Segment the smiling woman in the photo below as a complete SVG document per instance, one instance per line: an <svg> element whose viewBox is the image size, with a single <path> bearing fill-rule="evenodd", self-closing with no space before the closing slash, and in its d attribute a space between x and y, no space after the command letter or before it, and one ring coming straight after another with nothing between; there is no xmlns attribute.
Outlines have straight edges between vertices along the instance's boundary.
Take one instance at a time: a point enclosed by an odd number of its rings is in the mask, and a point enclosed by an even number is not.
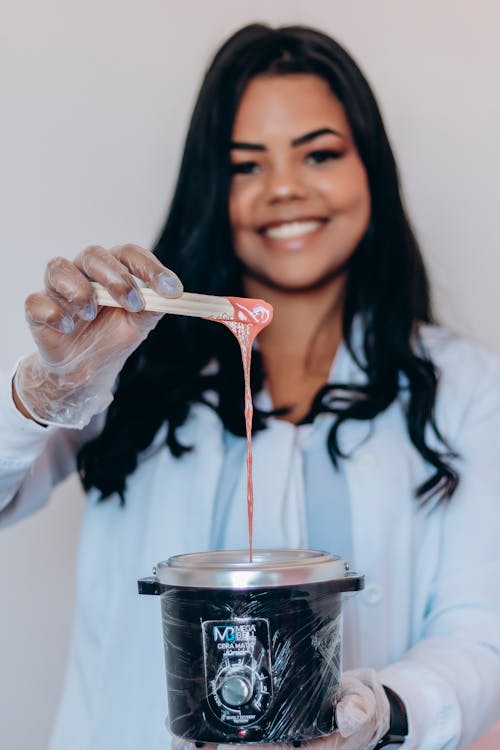
<svg viewBox="0 0 500 750"><path fill-rule="evenodd" d="M367 577L365 593L346 611L343 678L336 706L336 730L317 742L325 750L370 750L403 741L406 750L463 748L497 719L500 688L500 477L497 446L500 433L500 364L497 357L433 325L427 275L401 199L395 161L374 96L357 65L339 43L309 28L251 25L234 34L218 51L205 77L192 118L173 202L153 255L137 245L87 248L72 261L60 257L48 263L44 291L27 297L26 313L37 349L0 386L0 503L2 523L17 519L46 503L51 487L77 468L88 495L79 559L76 621L64 695L50 750L164 750L165 685L156 612L144 609L131 583L155 562L178 553L245 547L247 542L244 395L239 350L223 326L145 311L138 279L165 297L179 297L183 283L190 292L263 298L274 306L274 321L262 332L253 362L251 389L257 405L254 426L255 548L316 548L339 554ZM92 281L101 283L120 306L114 309L97 307ZM245 695L256 687L246 680Z"/></svg>

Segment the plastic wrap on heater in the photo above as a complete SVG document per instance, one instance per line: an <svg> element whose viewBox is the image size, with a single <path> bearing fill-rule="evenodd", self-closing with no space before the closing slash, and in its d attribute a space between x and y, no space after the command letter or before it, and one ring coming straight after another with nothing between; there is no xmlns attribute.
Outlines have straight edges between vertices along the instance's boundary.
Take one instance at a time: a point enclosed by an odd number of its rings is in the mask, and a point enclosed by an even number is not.
<svg viewBox="0 0 500 750"><path fill-rule="evenodd" d="M310 739L331 733L335 729L334 714L342 667L342 593L332 593L332 587L326 583L264 590L240 591L170 588L161 595L170 723L172 733L186 739L220 743L287 742Z"/></svg>

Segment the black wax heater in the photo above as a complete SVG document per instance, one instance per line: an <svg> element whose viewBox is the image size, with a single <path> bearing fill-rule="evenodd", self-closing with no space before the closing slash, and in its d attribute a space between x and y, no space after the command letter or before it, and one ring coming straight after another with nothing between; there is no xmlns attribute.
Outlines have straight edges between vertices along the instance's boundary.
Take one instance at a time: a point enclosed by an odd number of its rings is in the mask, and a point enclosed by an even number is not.
<svg viewBox="0 0 500 750"><path fill-rule="evenodd" d="M324 552L305 550L256 550L250 563L247 550L180 555L158 564L155 577L139 580L139 593L160 595L161 599L167 680L169 725L173 734L190 740L214 743L258 743L303 741L331 733L335 729L334 714L342 667L342 594L363 588L363 577L348 572L345 562Z"/></svg>

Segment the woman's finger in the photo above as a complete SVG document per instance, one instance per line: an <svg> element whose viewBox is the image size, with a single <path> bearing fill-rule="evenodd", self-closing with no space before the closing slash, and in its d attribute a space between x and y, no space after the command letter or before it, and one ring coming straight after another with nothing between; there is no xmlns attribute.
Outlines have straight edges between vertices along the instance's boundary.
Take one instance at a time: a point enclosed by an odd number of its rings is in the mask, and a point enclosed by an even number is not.
<svg viewBox="0 0 500 750"><path fill-rule="evenodd" d="M48 262L45 273L45 285L47 294L55 300L69 316L78 315L82 320L91 321L97 316L97 305L92 287L87 277L68 259L61 257L55 257Z"/></svg>
<svg viewBox="0 0 500 750"><path fill-rule="evenodd" d="M57 302L56 300L43 293L32 293L27 298L25 302L25 313L28 324L34 329L40 329L46 327L63 334L67 334L73 332L75 325L73 320Z"/></svg>
<svg viewBox="0 0 500 750"><path fill-rule="evenodd" d="M144 281L148 286L161 295L171 298L179 297L183 290L183 286L180 280L174 272L166 267L149 251L135 244L126 244L112 248L111 252L131 273Z"/></svg>
<svg viewBox="0 0 500 750"><path fill-rule="evenodd" d="M136 313L144 309L145 304L138 285L128 268L118 260L115 255L99 246L90 246L78 255L74 262L75 266L89 279L101 283L109 292L118 303L128 311Z"/></svg>

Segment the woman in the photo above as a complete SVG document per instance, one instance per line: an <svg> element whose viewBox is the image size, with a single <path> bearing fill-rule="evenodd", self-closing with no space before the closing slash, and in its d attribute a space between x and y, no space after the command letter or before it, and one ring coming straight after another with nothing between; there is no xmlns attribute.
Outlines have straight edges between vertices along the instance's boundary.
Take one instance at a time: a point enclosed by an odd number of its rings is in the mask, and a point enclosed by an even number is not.
<svg viewBox="0 0 500 750"><path fill-rule="evenodd" d="M302 28L271 29L256 24L239 31L218 52L205 78L190 126L176 192L154 257L135 245L87 249L73 261L57 259L48 264L44 292L27 298L27 316L39 351L19 364L12 384L9 376L2 391L1 482L5 523L45 503L52 485L78 466L88 497L79 559L76 623L63 701L52 749L164 748L164 679L157 611L137 598L133 582L156 561L180 552L245 545L243 392L240 353L223 326L145 312L134 274L166 297L189 291L262 297L274 306L274 322L260 335L253 363L252 386L258 408L255 421L255 546L311 546L340 553L367 577L366 594L351 605L346 630L345 678L337 718L340 730L324 741L329 750L362 750L383 745L392 715L408 749L462 749L497 718L500 689L499 524L496 503L500 481L494 447L500 428L500 369L497 358L432 326L427 279L419 251L402 206L395 164L374 97L358 68L344 50L322 33ZM96 309L90 280L102 282L125 309Z"/></svg>

